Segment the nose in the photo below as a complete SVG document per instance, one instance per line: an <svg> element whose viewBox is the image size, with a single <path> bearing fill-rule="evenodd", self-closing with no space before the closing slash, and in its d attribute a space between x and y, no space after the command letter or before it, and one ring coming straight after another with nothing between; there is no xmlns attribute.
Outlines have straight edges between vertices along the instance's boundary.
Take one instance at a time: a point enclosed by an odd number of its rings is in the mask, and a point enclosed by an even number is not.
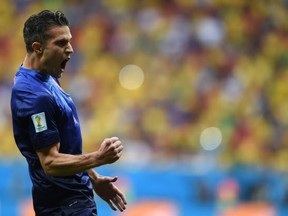
<svg viewBox="0 0 288 216"><path fill-rule="evenodd" d="M68 43L66 50L67 53L70 54L74 52L73 48L71 44L72 43Z"/></svg>

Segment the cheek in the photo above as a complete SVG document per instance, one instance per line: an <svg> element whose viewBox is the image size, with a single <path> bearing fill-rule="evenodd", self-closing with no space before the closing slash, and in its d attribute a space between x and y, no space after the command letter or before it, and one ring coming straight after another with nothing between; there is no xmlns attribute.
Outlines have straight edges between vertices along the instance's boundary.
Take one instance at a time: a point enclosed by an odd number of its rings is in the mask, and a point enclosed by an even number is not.
<svg viewBox="0 0 288 216"><path fill-rule="evenodd" d="M55 58L55 57L60 55L61 51L62 50L58 50L60 49L54 46L54 47L52 46L47 47L45 50L44 48L43 56L48 59L52 59Z"/></svg>
<svg viewBox="0 0 288 216"><path fill-rule="evenodd" d="M49 52L47 52L43 54L43 62L45 62L45 65L49 66L49 65L51 66L56 65L58 61L57 62L58 56L57 58L57 53L53 52L55 53Z"/></svg>

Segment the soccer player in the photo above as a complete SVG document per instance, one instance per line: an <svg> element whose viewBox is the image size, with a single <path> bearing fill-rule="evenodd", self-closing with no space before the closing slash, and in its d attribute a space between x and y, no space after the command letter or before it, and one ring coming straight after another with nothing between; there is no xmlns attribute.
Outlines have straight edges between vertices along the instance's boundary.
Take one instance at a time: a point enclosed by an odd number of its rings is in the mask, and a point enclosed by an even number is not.
<svg viewBox="0 0 288 216"><path fill-rule="evenodd" d="M124 195L114 184L118 177L100 176L93 168L106 164L114 163L122 156L123 147L121 142L117 137L105 138L98 150L90 153L82 153L82 141L79 121L75 106L69 94L65 93L59 84L58 79L64 71L73 51L71 44L72 36L70 32L68 20L61 11L52 12L47 9L29 17L24 24L23 34L27 53L24 60L16 74L11 97L11 106L14 137L19 150L26 159L28 164L30 177L33 185L32 192L34 210L37 216L75 215L80 216L97 215L97 210L93 195L93 191L110 205L113 210L124 210L127 203Z"/></svg>

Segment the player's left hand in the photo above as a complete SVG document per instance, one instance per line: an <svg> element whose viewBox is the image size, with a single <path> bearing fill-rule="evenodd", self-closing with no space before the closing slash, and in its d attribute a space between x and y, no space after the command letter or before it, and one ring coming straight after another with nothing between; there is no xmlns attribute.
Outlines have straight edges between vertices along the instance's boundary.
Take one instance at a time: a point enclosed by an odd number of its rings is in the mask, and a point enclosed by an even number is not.
<svg viewBox="0 0 288 216"><path fill-rule="evenodd" d="M125 196L125 195L112 183L117 181L118 177L100 176L98 176L97 181L93 182L93 186L94 190L98 196L108 203L111 208L115 211L118 209L122 212L126 209L127 202Z"/></svg>

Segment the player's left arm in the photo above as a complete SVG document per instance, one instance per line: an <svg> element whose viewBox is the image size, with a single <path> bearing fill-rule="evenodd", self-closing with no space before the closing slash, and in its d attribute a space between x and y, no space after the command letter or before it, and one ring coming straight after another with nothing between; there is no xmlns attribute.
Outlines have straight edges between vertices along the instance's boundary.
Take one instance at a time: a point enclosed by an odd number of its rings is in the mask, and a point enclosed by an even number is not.
<svg viewBox="0 0 288 216"><path fill-rule="evenodd" d="M94 169L88 169L88 174L92 183L94 190L98 196L108 203L111 208L115 211L118 209L122 212L126 209L127 202L124 194L120 191L118 187L115 186L114 182L116 182L118 178L117 176L113 177L107 176L102 176L97 173Z"/></svg>

